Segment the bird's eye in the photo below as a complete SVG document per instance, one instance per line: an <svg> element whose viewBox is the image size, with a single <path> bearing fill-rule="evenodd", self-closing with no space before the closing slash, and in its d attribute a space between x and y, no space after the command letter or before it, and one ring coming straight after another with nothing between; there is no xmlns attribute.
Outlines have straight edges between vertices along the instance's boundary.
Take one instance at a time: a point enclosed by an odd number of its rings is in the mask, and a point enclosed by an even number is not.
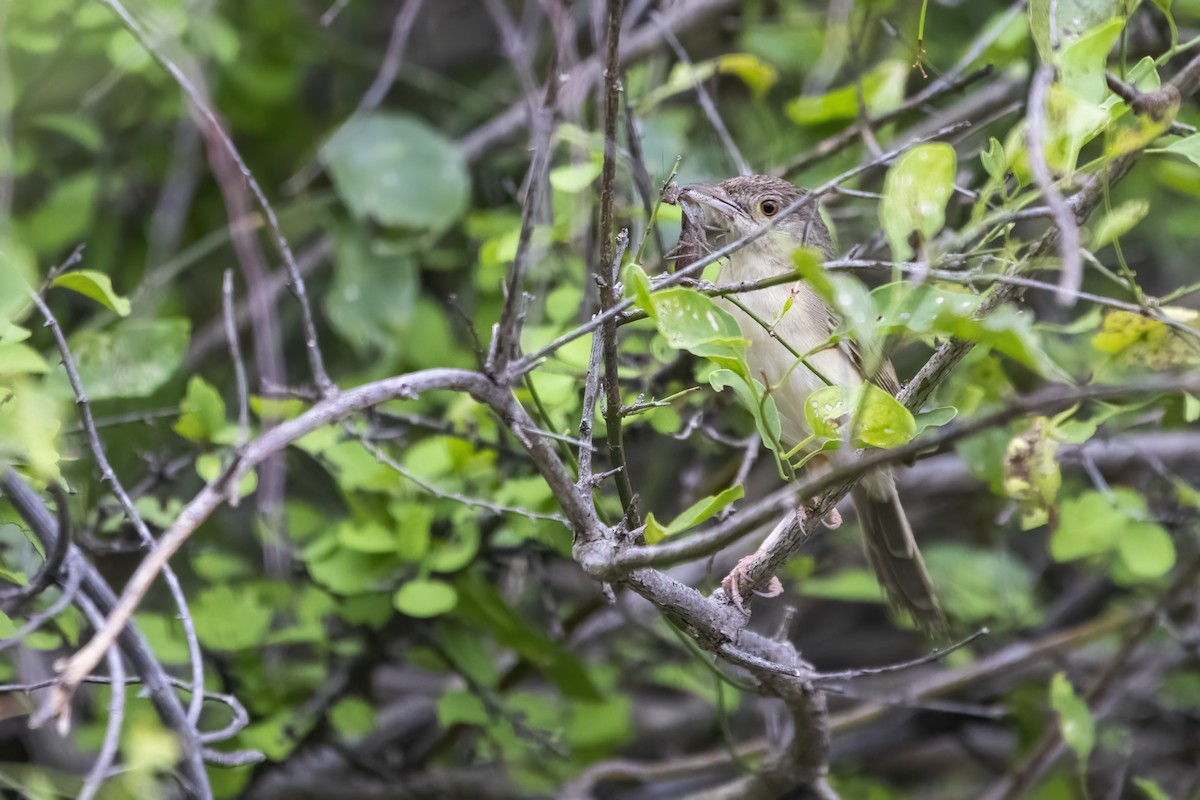
<svg viewBox="0 0 1200 800"><path fill-rule="evenodd" d="M767 217L773 217L779 212L780 208L778 201L768 198L760 202L760 210L763 215Z"/></svg>

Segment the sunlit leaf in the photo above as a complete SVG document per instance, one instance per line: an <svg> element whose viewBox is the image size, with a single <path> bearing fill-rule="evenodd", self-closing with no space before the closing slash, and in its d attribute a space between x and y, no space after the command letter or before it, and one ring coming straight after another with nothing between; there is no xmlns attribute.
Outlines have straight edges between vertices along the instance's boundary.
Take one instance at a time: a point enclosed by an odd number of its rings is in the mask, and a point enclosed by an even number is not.
<svg viewBox="0 0 1200 800"><path fill-rule="evenodd" d="M647 516L644 534L647 544L656 544L664 538L681 533L710 518L734 501L744 496L744 487L740 484L728 488L715 495L702 498L665 525L658 522L652 513Z"/></svg>
<svg viewBox="0 0 1200 800"><path fill-rule="evenodd" d="M18 343L0 344L0 377L28 374L44 374L50 370L50 366L42 356L35 350L27 345Z"/></svg>
<svg viewBox="0 0 1200 800"><path fill-rule="evenodd" d="M712 59L692 64L678 63L673 66L665 82L648 92L641 100L639 110L646 113L669 98L694 91L696 83L705 81L718 73L734 75L743 81L755 95L762 95L774 84L777 74L775 68L756 56L746 53L729 53Z"/></svg>
<svg viewBox="0 0 1200 800"><path fill-rule="evenodd" d="M928 143L912 148L887 172L882 199L879 205L879 216L890 247L896 260L907 260L912 254L909 238L915 231L924 241L931 238L944 226L946 204L952 194L957 161L953 147L945 143Z"/></svg>
<svg viewBox="0 0 1200 800"><path fill-rule="evenodd" d="M590 160L575 164L569 164L556 167L550 171L549 176L550 183L554 189L570 194L577 194L588 188L600 176L602 169L602 162L595 160Z"/></svg>
<svg viewBox="0 0 1200 800"><path fill-rule="evenodd" d="M1124 26L1124 18L1114 17L1088 30L1063 47L1057 57L1062 84L1068 89L1088 101L1099 104L1109 93L1104 76L1107 57Z"/></svg>
<svg viewBox="0 0 1200 800"><path fill-rule="evenodd" d="M1192 134L1192 135L1176 140L1160 150L1153 152L1161 152L1183 156L1197 166L1200 166L1200 134Z"/></svg>
<svg viewBox="0 0 1200 800"><path fill-rule="evenodd" d="M1031 0L1029 7L1030 28L1042 62L1055 63L1056 54L1053 46L1056 42L1060 49L1067 47L1097 26L1123 13L1124 7L1122 0ZM1057 12L1051 20L1051 10Z"/></svg>
<svg viewBox="0 0 1200 800"><path fill-rule="evenodd" d="M1104 318L1101 330L1092 337L1092 345L1096 350L1116 356L1124 363L1158 369L1200 362L1200 353L1188 342L1163 322L1136 313L1119 310L1110 310Z"/></svg>
<svg viewBox="0 0 1200 800"><path fill-rule="evenodd" d="M1093 233L1092 248L1098 250L1111 243L1129 231L1148 214L1150 207L1149 202L1144 199L1133 199L1125 202L1108 213L1097 223Z"/></svg>
<svg viewBox="0 0 1200 800"><path fill-rule="evenodd" d="M1058 715L1060 728L1064 742L1074 751L1083 769L1095 744L1095 724L1094 719L1085 701L1079 698L1064 673L1055 673L1051 681L1050 692L1050 704Z"/></svg>
<svg viewBox="0 0 1200 800"><path fill-rule="evenodd" d="M836 439L843 437L844 426L853 419L853 433L855 445L888 448L900 446L911 440L916 432L916 422L911 412L888 393L873 384L867 383L856 387L828 386L812 392L805 401L804 414L808 427L817 438Z"/></svg>
<svg viewBox="0 0 1200 800"><path fill-rule="evenodd" d="M458 594L453 585L440 580L414 579L405 582L395 594L393 600L396 609L407 616L421 618L438 616L453 611L458 602Z"/></svg>
<svg viewBox="0 0 1200 800"><path fill-rule="evenodd" d="M186 396L180 403L181 415L172 428L180 435L195 442L214 442L227 425L225 404L219 393L199 375L189 379Z"/></svg>
<svg viewBox="0 0 1200 800"><path fill-rule="evenodd" d="M786 113L791 120L800 125L811 125L856 118L859 114L859 87L852 83L818 96L795 98L786 105ZM868 114L874 116L892 110L902 101L904 88L910 69L909 64L899 60L888 60L882 62L862 76L861 90Z"/></svg>
<svg viewBox="0 0 1200 800"><path fill-rule="evenodd" d="M76 270L58 276L52 281L52 285L73 290L98 302L123 317L128 316L131 309L130 300L117 294L113 289L110 277L106 274L93 270Z"/></svg>

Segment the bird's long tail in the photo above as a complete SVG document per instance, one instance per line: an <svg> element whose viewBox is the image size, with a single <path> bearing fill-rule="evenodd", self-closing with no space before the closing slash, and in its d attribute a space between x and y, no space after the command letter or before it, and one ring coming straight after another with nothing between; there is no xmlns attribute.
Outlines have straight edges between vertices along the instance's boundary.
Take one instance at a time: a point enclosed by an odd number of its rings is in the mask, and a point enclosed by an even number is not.
<svg viewBox="0 0 1200 800"><path fill-rule="evenodd" d="M889 603L893 607L908 614L922 630L932 633L944 633L946 621L933 589L931 580L902 507L890 471L869 475L852 489L852 497L863 529L866 554Z"/></svg>

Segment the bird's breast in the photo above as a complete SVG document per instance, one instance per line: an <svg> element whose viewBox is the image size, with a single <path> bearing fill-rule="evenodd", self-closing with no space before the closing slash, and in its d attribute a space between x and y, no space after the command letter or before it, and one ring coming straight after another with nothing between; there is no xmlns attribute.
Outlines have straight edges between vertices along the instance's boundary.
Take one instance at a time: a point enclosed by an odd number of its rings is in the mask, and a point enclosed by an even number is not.
<svg viewBox="0 0 1200 800"><path fill-rule="evenodd" d="M810 392L828 385L824 379L835 385L855 385L862 381L850 358L837 346L806 355L829 342L831 316L823 301L804 281L737 294L737 300L751 313L747 314L733 302L722 298L718 301L737 321L744 338L750 341L747 359L751 374L771 392L780 413L784 443L791 446L806 438L810 432L804 418L803 405ZM736 261L720 273L723 284L769 277L760 270L738 269ZM795 353L803 355L812 369L799 361ZM769 326L769 330L754 317Z"/></svg>

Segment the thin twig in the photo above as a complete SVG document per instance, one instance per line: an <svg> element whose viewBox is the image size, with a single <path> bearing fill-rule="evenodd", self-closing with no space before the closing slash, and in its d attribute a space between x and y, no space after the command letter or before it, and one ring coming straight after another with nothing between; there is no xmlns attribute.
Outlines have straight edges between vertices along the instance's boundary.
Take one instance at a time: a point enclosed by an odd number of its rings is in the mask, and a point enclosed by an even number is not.
<svg viewBox="0 0 1200 800"><path fill-rule="evenodd" d="M442 489L426 481L396 461L367 437L356 431L345 423L342 428L353 437L379 462L435 497L460 503L464 505L483 509L498 515L513 514L536 520L554 521L567 526L568 522L562 515L534 511L524 508L504 505Z"/></svg>
<svg viewBox="0 0 1200 800"><path fill-rule="evenodd" d="M1027 134L1030 171L1054 217L1060 236L1059 251L1061 255L1062 273L1056 299L1059 305L1068 307L1074 304L1074 293L1080 289L1083 275L1078 220L1053 178L1046 160L1045 144L1048 131L1046 113L1047 93L1054 79L1054 67L1043 64L1037 71L1032 81L1027 109Z"/></svg>
<svg viewBox="0 0 1200 800"><path fill-rule="evenodd" d="M324 395L337 391L325 368L312 312L304 282L293 253L272 205L215 114L201 93L179 66L170 59L130 13L120 0L99 0L111 10L151 56L167 71L180 87L196 111L210 127L220 144L236 165L263 215L275 245L281 256L290 281L290 287L299 304L307 354L313 378Z"/></svg>
<svg viewBox="0 0 1200 800"><path fill-rule="evenodd" d="M148 693L165 725L175 733L180 743L181 757L178 769L185 791L200 800L210 800L212 792L202 759L202 749L195 727L189 722L185 711L169 682L168 676L149 645L133 623L125 626L124 622L114 628L116 639L132 667L146 681ZM58 536L56 523L40 498L14 470L0 471L0 489L45 548L52 548ZM80 596L89 599L101 613L111 615L117 604L117 598L107 583L87 561L77 546L72 545L67 557L68 569L76 571L82 576ZM105 647L98 650L97 662L107 651ZM92 661L87 673L94 669L96 661ZM59 681L54 679L55 691Z"/></svg>
<svg viewBox="0 0 1200 800"><path fill-rule="evenodd" d="M988 634L989 630L985 627L980 629L963 639L947 647L934 650L924 656L904 662L881 667L861 668L836 672L824 672L812 677L815 682L851 680L861 677L905 671L915 667L942 660L950 654L972 643L981 637Z"/></svg>
<svg viewBox="0 0 1200 800"><path fill-rule="evenodd" d="M249 428L248 389L245 365L241 355L233 303L233 274L231 269L224 272L222 295L226 338L230 356L234 367L238 402L238 432L236 444L239 448L247 440Z"/></svg>
<svg viewBox="0 0 1200 800"><path fill-rule="evenodd" d="M66 491L59 482L51 482L49 488L55 499L59 536L53 547L47 555L42 566L26 586L0 593L0 602L12 602L12 610L17 610L25 603L43 592L53 583L60 578L60 572L71 541L70 513ZM1 651L7 642L0 642Z"/></svg>
<svg viewBox="0 0 1200 800"><path fill-rule="evenodd" d="M153 550L154 539L132 500L111 465L93 420L90 403L65 336L55 316L38 293L31 293L32 300L44 318L54 337L85 428L90 448L101 475L102 481L107 482L136 532L143 547ZM202 687L204 674L203 659L194 625L182 587L173 570L163 569L163 576L177 609L188 646L193 684ZM188 720L193 725L197 724L201 711L201 703L194 699L188 710Z"/></svg>
<svg viewBox="0 0 1200 800"><path fill-rule="evenodd" d="M692 77L694 90L701 107L740 174L744 176L752 174L752 170L736 144L709 94L681 43L668 26L664 23L660 14L652 11L651 18L655 24L660 26L663 36L674 52L679 60L687 69Z"/></svg>
<svg viewBox="0 0 1200 800"><path fill-rule="evenodd" d="M105 734L95 761L88 772L78 795L78 800L91 800L100 789L114 761L118 751L121 729L124 720L126 692L124 688L126 681L124 662L119 648L114 647L109 650L106 657L111 681L110 699ZM76 603L94 628L103 624L104 617L90 600L80 597Z"/></svg>

